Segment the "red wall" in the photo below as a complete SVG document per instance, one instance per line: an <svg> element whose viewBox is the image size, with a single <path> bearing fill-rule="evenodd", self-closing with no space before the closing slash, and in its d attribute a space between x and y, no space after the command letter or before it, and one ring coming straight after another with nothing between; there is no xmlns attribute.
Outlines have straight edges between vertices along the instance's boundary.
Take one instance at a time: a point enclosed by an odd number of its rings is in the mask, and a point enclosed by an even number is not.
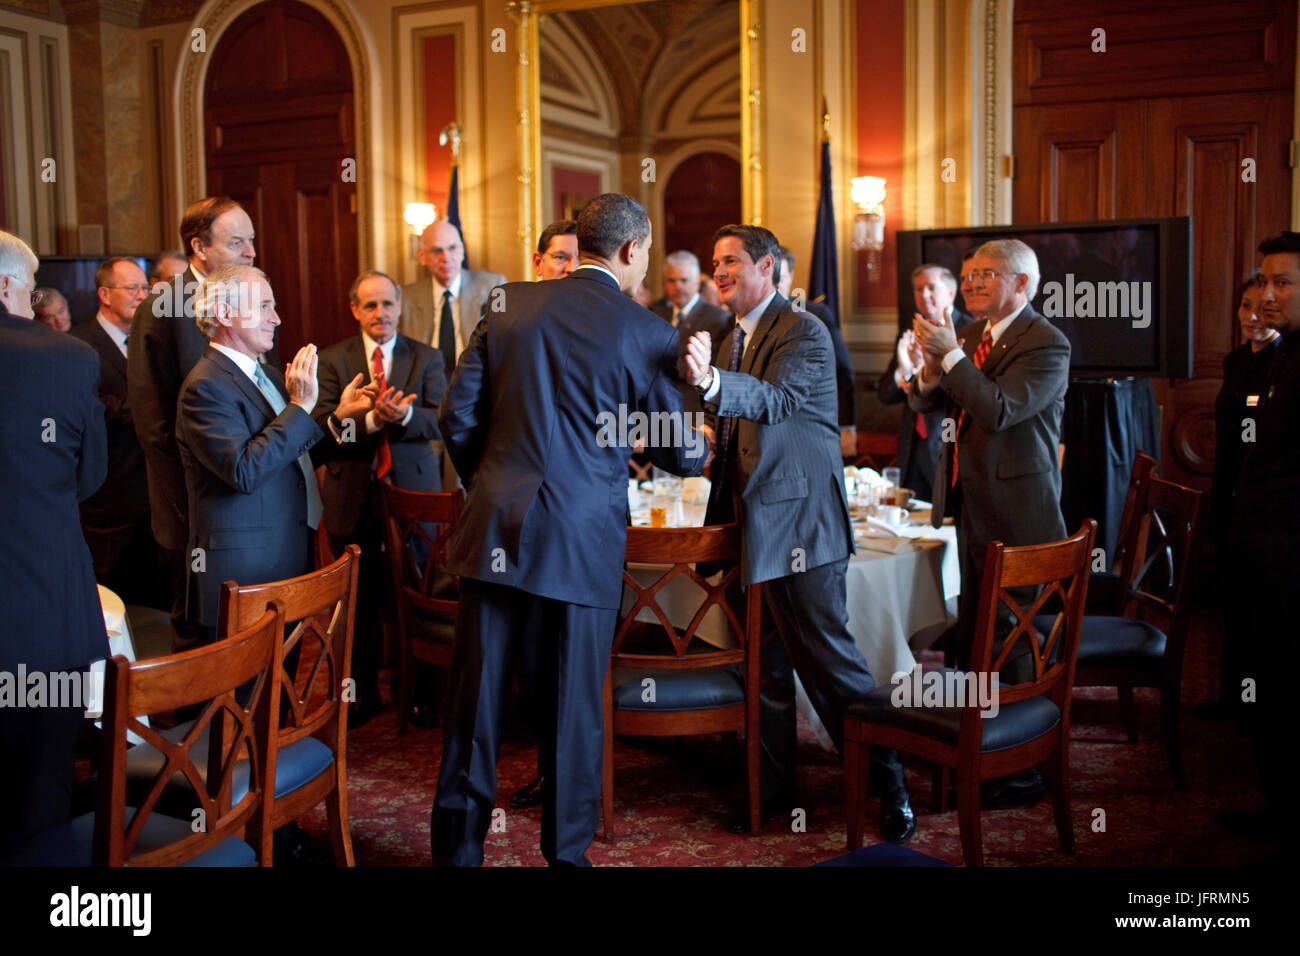
<svg viewBox="0 0 1300 956"><path fill-rule="evenodd" d="M590 171L572 169L556 165L552 169L552 205L550 210L542 211L547 223L542 223L542 229L549 222L562 218L563 210L563 197L565 193L593 198L600 194L600 175Z"/></svg>
<svg viewBox="0 0 1300 956"><path fill-rule="evenodd" d="M886 229L880 281L869 283L865 253L856 253L855 308L894 307L897 301L896 252L894 234L901 225L904 136L904 0L856 0L856 92L857 116L857 176L878 176L886 179Z"/></svg>
<svg viewBox="0 0 1300 956"><path fill-rule="evenodd" d="M456 84L455 37L450 34L426 37L423 43L424 73L423 81L424 99L424 128L423 132L426 200L436 205L439 218L445 218L452 160L450 145L440 146L438 140L439 132L449 123L456 119Z"/></svg>

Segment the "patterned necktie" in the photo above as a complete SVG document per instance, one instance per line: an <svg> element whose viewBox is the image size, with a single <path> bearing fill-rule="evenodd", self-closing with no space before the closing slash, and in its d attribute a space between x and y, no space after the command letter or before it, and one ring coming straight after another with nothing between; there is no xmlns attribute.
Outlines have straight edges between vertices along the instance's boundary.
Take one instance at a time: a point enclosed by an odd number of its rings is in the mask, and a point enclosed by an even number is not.
<svg viewBox="0 0 1300 956"><path fill-rule="evenodd" d="M381 423L375 461L375 470L377 478L383 479L392 471L392 460L386 428L386 424ZM374 349L372 360L372 374L373 380L381 395L387 387L381 347L377 345Z"/></svg>
<svg viewBox="0 0 1300 956"><path fill-rule="evenodd" d="M680 314L680 310L674 306L673 309L673 313L671 323L675 328L679 326Z"/></svg>
<svg viewBox="0 0 1300 956"><path fill-rule="evenodd" d="M738 322L735 327L732 339L732 347L727 371L734 372L739 371L740 359L744 350L745 330ZM725 462L729 446L730 439L735 420L734 416L723 417L720 426L720 435L718 443L718 459Z"/></svg>
<svg viewBox="0 0 1300 956"><path fill-rule="evenodd" d="M317 528L323 510L314 472L308 454L305 452L296 459L305 481L308 524L313 530ZM266 375L260 363L255 366L254 380L277 416L285 410L286 404L279 391Z"/></svg>
<svg viewBox="0 0 1300 956"><path fill-rule="evenodd" d="M441 352L443 357L447 378L450 379L456 363L456 342L454 322L451 307L451 294L449 290L444 290L441 307L438 342L437 346Z"/></svg>
<svg viewBox="0 0 1300 956"><path fill-rule="evenodd" d="M982 369L992 347L992 341L990 332L991 326L987 326L983 335L977 347L973 358L976 368ZM954 443L954 450L951 486L955 488L958 476L959 460L958 454L959 448L959 438L966 415L964 408L959 417L957 425L957 437Z"/></svg>

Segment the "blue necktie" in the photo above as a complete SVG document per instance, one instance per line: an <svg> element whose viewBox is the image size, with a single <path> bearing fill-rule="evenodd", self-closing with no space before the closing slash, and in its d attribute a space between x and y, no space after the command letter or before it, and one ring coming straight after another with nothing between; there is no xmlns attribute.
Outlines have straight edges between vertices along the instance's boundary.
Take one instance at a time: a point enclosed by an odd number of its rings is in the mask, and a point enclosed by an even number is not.
<svg viewBox="0 0 1300 956"><path fill-rule="evenodd" d="M744 347L745 329L737 322L734 329L728 371L735 372L739 371L740 360ZM717 458L725 462L729 446L730 439L735 420L734 415L722 418L718 446L719 450Z"/></svg>
<svg viewBox="0 0 1300 956"><path fill-rule="evenodd" d="M318 526L323 509L315 476L308 454L304 453L297 458L297 463L301 470L306 484L308 524L314 531ZM255 366L254 378L259 389L266 398L277 416L284 411L286 404L279 391L265 374L260 363Z"/></svg>

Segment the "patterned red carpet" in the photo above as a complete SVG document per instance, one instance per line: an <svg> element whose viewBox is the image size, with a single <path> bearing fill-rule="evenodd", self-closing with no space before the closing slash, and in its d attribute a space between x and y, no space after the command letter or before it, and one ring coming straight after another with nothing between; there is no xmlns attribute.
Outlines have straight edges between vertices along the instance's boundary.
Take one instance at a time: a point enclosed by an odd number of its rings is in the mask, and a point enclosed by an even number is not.
<svg viewBox="0 0 1300 956"><path fill-rule="evenodd" d="M1189 642L1184 688L1184 742L1189 788L1174 790L1168 770L1155 692L1136 692L1143 737L1136 746L1126 743L1113 695L1094 689L1079 692L1073 712L1071 806L1076 845L1073 857L1061 852L1047 799L1027 808L985 811L982 820L986 866L1109 866L1236 865L1261 858L1271 850L1266 844L1232 837L1216 824L1216 811L1259 806L1250 747L1228 724L1196 722L1190 711L1207 698L1217 660L1218 622L1202 617ZM821 751L805 729L801 734L799 788L807 827L796 833L790 821L772 821L756 836L733 836L723 828L741 792L742 766L738 742L723 736L667 740L618 739L615 744L615 837L611 843L597 837L588 854L594 864L624 866L805 866L845 853L842 773L834 756ZM441 730L412 728L406 737L396 737L396 714L391 707L349 736L350 806L355 855L358 866L429 866L429 817L441 749ZM511 728L501 755L498 806L505 808L505 831L488 834L485 863L495 866L544 866L538 847L541 810L510 811L508 796L535 775L535 752L522 726ZM928 770L916 765L908 773L919 830L910 847L949 862L962 863L956 811L933 813ZM301 821L314 847L328 848L323 808ZM879 841L873 800L866 843Z"/></svg>

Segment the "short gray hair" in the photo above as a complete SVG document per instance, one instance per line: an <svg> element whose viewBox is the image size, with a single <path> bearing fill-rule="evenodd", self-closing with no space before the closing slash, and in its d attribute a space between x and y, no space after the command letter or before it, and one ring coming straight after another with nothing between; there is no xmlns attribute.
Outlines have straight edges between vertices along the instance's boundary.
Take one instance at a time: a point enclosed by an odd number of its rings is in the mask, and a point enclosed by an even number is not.
<svg viewBox="0 0 1300 956"><path fill-rule="evenodd" d="M911 277L913 281L919 276L926 272L933 271L939 273L940 278L950 290L955 290L958 284L957 280L949 269L944 266L932 263L924 263L912 270Z"/></svg>
<svg viewBox="0 0 1300 956"><path fill-rule="evenodd" d="M216 319L218 305L222 303L237 313L248 304L247 293L248 284L255 280L270 282L264 272L256 267L247 265L238 265L220 268L208 274L199 285L193 301L196 324L201 332L210 340L218 326Z"/></svg>
<svg viewBox="0 0 1300 956"><path fill-rule="evenodd" d="M1032 300L1037 291L1040 279L1040 271L1037 257L1033 249L1019 239L996 239L985 242L976 250L976 254L996 260L1007 266L1009 271L1028 276L1028 285L1026 291L1027 298Z"/></svg>
<svg viewBox="0 0 1300 956"><path fill-rule="evenodd" d="M28 280L35 274L39 264L39 260L27 243L17 236L4 230L0 230L0 274Z"/></svg>
<svg viewBox="0 0 1300 956"><path fill-rule="evenodd" d="M700 274L700 264L696 255L688 250L677 250L670 253L665 257L664 264L665 268L670 265L680 268L690 267L696 274Z"/></svg>

